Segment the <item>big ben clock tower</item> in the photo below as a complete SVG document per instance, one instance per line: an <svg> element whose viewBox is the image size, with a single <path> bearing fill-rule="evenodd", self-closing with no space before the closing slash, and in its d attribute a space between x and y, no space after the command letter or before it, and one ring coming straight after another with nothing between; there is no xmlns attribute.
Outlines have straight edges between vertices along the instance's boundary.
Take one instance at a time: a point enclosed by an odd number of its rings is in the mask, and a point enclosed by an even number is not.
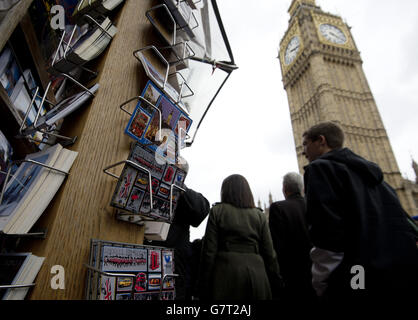
<svg viewBox="0 0 418 320"><path fill-rule="evenodd" d="M404 184L385 129L362 67L362 61L360 55L350 31L350 27L338 16L323 11L316 4L315 0L293 0L288 11L290 15L289 26L280 44L279 56L281 67L283 84L287 93L299 168L301 173L307 161L302 154L302 133L313 125L323 121L335 121L343 128L346 138L345 145L361 156L378 164L384 173L385 179L396 190L405 209L412 215L418 214L414 201L404 190Z"/></svg>

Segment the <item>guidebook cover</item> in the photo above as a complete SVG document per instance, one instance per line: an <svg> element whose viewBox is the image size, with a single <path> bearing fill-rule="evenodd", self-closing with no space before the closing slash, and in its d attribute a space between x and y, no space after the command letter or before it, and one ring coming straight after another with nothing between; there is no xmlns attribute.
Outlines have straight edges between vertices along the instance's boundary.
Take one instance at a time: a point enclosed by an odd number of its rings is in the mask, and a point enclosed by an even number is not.
<svg viewBox="0 0 418 320"><path fill-rule="evenodd" d="M187 172L177 166L170 163L160 164L155 160L155 154L136 143L132 148L128 159L135 163L146 170L139 169L127 162L120 176L114 193L111 201L111 205L124 211L117 214L117 218L126 221L133 223L142 223L142 219L146 218L170 223L174 217L174 214L170 215L170 197L171 201L172 213L174 212L180 194L180 190L172 185L183 187ZM149 176L149 172L151 175L152 203L152 210L150 204L151 202ZM131 214L123 213L127 212Z"/></svg>
<svg viewBox="0 0 418 320"><path fill-rule="evenodd" d="M101 274L95 271L89 270L87 276L87 288L86 297L90 300L174 300L175 296L175 285L174 278L170 276L163 277L174 273L174 254L173 249L158 247L114 242L92 239L90 249L90 256L89 265L104 272L113 274L112 276Z"/></svg>
<svg viewBox="0 0 418 320"><path fill-rule="evenodd" d="M141 95L161 111L159 112L143 101L139 101L131 117L125 130L126 134L137 141L141 144L162 155L170 161L175 163L174 154L170 156L168 144L170 140L173 144L173 149L177 149L178 139L180 134L180 144L182 145L187 133L191 126L192 121L187 114L169 100L157 87L153 82L148 81ZM162 130L161 137L159 132L160 126ZM161 116L161 125L160 122L160 114Z"/></svg>

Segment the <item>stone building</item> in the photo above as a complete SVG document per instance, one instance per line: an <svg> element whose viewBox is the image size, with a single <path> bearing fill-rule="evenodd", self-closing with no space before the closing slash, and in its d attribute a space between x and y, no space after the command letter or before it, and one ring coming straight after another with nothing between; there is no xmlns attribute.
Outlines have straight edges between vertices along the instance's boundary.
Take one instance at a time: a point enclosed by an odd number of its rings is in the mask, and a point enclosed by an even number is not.
<svg viewBox="0 0 418 320"><path fill-rule="evenodd" d="M362 67L362 58L350 31L350 27L339 16L322 11L315 0L293 0L288 11L290 15L289 26L280 43L279 57L281 66L283 86L287 93L299 169L302 174L307 161L302 154L302 133L314 124L324 121L335 121L343 128L346 138L345 145L361 156L378 164L382 169L386 180L397 192L401 202L408 213L413 216L418 214L416 203L416 183L403 179L398 166L379 112Z"/></svg>

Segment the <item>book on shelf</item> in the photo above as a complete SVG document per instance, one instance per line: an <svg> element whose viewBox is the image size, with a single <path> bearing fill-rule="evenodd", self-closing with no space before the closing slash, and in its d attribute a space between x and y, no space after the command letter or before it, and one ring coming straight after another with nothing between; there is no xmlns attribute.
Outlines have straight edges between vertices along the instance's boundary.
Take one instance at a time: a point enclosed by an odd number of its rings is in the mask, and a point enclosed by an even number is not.
<svg viewBox="0 0 418 320"><path fill-rule="evenodd" d="M25 132L29 132L48 127L52 125L78 109L87 103L91 99L94 97L91 95L96 93L99 87L98 82L89 88L89 90L92 94L87 91L82 91L62 100L44 115L38 119L36 128L32 127L28 127Z"/></svg>
<svg viewBox="0 0 418 320"><path fill-rule="evenodd" d="M61 72L69 72L78 66L83 64L96 58L105 50L117 32L116 26L114 26L109 18L105 18L103 22L100 24L101 28L95 27L90 30L78 39L70 48L64 58L64 51L60 49L56 61L52 67Z"/></svg>
<svg viewBox="0 0 418 320"><path fill-rule="evenodd" d="M36 277L44 261L44 257L39 257L30 253L0 253L0 285L28 285L33 284ZM31 287L22 287L18 288L0 289L0 296L2 300L23 300Z"/></svg>
<svg viewBox="0 0 418 320"><path fill-rule="evenodd" d="M187 113L191 110L188 110L186 105L182 101L182 97L185 95L180 91L177 79L177 77L171 76L163 77L162 75L167 73L168 66L161 63L161 56L159 60L156 53L150 53L154 50L144 50L142 51L136 51L134 54L136 58L140 61L148 78L155 84L156 84L161 91L174 103L181 108L185 112ZM186 93L189 94L190 90ZM185 85L186 89L188 87Z"/></svg>
<svg viewBox="0 0 418 320"><path fill-rule="evenodd" d="M167 275L174 275L174 249L144 245L115 242L91 239L90 248L89 265L102 273L89 269L87 273L86 300L175 300L175 278Z"/></svg>
<svg viewBox="0 0 418 320"><path fill-rule="evenodd" d="M178 152L179 144L181 147L192 124L192 119L183 110L173 103L163 93L152 81L148 81L141 95L146 100L155 106L155 109L143 101L139 100L125 129L125 133L130 137L154 151L165 158L169 161L174 162Z"/></svg>
<svg viewBox="0 0 418 320"><path fill-rule="evenodd" d="M136 143L131 149L128 159L143 169L138 168L127 162L124 167L120 176L111 200L111 205L119 210L116 215L117 219L137 224L143 224L143 220L158 220L164 222L171 223L181 190L177 187L183 187L187 172L183 168L167 162L162 164L156 160L155 153ZM150 180L151 175L152 205L151 209Z"/></svg>
<svg viewBox="0 0 418 320"><path fill-rule="evenodd" d="M42 214L62 184L66 176L64 173L53 170L40 165L29 162L22 162L11 178L10 176L5 187L3 197L0 207L0 231L9 234L24 234L28 232ZM35 161L64 172L68 173L78 153L63 148L59 143L42 151L27 155L25 159Z"/></svg>
<svg viewBox="0 0 418 320"><path fill-rule="evenodd" d="M0 130L0 190L2 190L3 184L5 180L8 168L9 162L13 154L13 149L10 144L9 142L2 132Z"/></svg>

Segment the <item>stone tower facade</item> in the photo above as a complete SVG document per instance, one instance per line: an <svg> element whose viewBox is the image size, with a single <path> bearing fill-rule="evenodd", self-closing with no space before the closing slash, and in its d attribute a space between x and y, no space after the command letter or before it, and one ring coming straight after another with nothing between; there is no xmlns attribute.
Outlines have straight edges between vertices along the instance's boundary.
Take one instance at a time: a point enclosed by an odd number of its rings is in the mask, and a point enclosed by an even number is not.
<svg viewBox="0 0 418 320"><path fill-rule="evenodd" d="M345 146L367 159L376 163L382 168L386 181L396 190L405 209L412 215L416 215L417 211L413 198L405 190L405 185L399 169L381 118L362 67L362 61L359 51L351 34L349 26L338 16L323 11L316 4L315 0L293 0L288 11L290 15L289 26L280 43L279 57L281 66L283 86L287 93L299 168L301 173L307 161L302 154L302 133L313 125L323 121L335 121L343 128L346 137Z"/></svg>

